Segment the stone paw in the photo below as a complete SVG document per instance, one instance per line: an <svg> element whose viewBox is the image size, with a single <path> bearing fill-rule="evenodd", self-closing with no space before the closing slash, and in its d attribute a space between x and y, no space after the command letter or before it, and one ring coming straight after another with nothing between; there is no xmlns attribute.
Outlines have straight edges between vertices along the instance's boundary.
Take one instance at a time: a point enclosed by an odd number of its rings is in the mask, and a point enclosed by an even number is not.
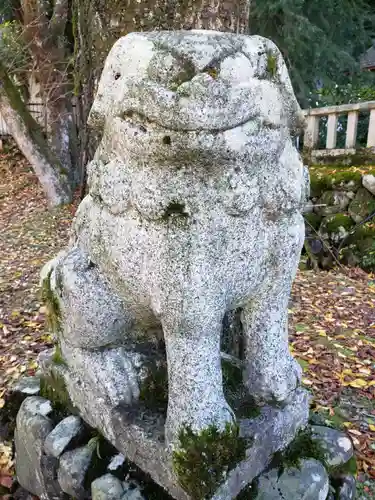
<svg viewBox="0 0 375 500"><path fill-rule="evenodd" d="M279 358L272 363L269 363L265 366L258 362L250 362L247 364L244 376L244 382L249 392L257 401L281 404L282 403L287 403L294 392L300 384L302 374L302 370L299 364L289 353L284 360Z"/></svg>
<svg viewBox="0 0 375 500"><path fill-rule="evenodd" d="M69 368L73 369L79 376L85 388L94 392L98 397L107 399L111 406L115 406L120 403L129 405L138 401L140 389L139 388L140 378L139 374L142 363L141 355L135 352L128 351L121 347L101 350L95 350L91 351L77 348L72 348L70 353L64 352L65 358L69 360Z"/></svg>
<svg viewBox="0 0 375 500"><path fill-rule="evenodd" d="M186 401L186 406L181 408L181 400L178 405L174 405L173 400L169 402L166 426L166 441L178 446L178 435L180 430L185 427L190 427L196 434L214 424L219 430L224 431L228 423L232 425L236 421L235 416L233 411L227 403L224 398L220 401L209 402L203 398L200 398L190 402Z"/></svg>

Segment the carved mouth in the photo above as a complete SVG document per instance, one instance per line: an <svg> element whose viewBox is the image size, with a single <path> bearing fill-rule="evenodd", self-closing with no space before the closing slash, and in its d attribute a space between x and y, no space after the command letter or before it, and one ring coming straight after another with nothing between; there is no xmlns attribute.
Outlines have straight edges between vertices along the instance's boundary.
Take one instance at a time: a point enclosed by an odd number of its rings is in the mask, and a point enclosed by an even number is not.
<svg viewBox="0 0 375 500"><path fill-rule="evenodd" d="M204 131L200 128L194 130L190 129L188 130L178 127L165 126L158 121L151 119L145 115L137 111L130 109L116 116L118 119L131 125L138 128L142 133L146 133L148 129L148 125L155 125L161 130L165 131L165 135L163 139L163 145L170 145L171 139L168 133L171 132L196 132L198 133ZM253 117L254 118L241 121L229 127L207 129L203 130L208 134L216 134L220 132L222 133L226 131L232 130L245 125L250 122L256 122L258 131L261 128L270 130L278 130L282 127L266 119L262 119Z"/></svg>

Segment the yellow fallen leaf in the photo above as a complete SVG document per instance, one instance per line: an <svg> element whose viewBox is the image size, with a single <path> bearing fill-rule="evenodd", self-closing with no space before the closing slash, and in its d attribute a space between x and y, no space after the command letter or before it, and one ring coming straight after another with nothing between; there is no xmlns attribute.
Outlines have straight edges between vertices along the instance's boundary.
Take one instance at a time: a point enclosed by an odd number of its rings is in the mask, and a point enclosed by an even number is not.
<svg viewBox="0 0 375 500"><path fill-rule="evenodd" d="M352 422L343 422L343 425L348 428L352 426L353 425Z"/></svg>
<svg viewBox="0 0 375 500"><path fill-rule="evenodd" d="M5 400L2 398L0 398L0 409L4 407L5 403Z"/></svg>
<svg viewBox="0 0 375 500"><path fill-rule="evenodd" d="M327 337L327 333L323 330L318 330L318 333L320 336Z"/></svg>
<svg viewBox="0 0 375 500"><path fill-rule="evenodd" d="M369 386L367 387L375 386L375 380L370 381L367 385Z"/></svg>
<svg viewBox="0 0 375 500"><path fill-rule="evenodd" d="M365 380L361 379L358 378L350 382L349 385L354 388L362 388L367 387L368 383Z"/></svg>
<svg viewBox="0 0 375 500"><path fill-rule="evenodd" d="M370 430L375 432L375 425L371 424L369 424L369 428Z"/></svg>

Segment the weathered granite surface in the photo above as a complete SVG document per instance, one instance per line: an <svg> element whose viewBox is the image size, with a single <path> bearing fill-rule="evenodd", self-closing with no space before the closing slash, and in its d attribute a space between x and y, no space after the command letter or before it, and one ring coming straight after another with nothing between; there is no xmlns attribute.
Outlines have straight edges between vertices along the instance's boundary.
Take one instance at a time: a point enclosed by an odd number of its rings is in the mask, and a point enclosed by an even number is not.
<svg viewBox="0 0 375 500"><path fill-rule="evenodd" d="M64 451L74 438L75 438L82 432L83 426L80 417L71 415L65 418L61 421L58 424L47 436L44 443L44 450L46 454L58 458Z"/></svg>
<svg viewBox="0 0 375 500"><path fill-rule="evenodd" d="M163 338L168 360L169 391L166 440L173 443L184 422L197 431L213 423L222 428L235 417L223 395L220 350L220 334L224 313L241 306L246 346L245 381L250 393L259 400L285 402L299 384L301 369L289 353L287 338L287 303L305 234L301 209L305 202L307 177L291 138L304 122L283 60L275 44L263 38L192 30L188 32L131 33L117 42L109 54L90 115L90 123L102 132L102 141L88 169L90 191L78 209L69 246L46 270L53 270L50 281L61 315L61 351L69 367L82 380L82 390L94 393L107 407L137 403L150 357L150 345L158 347Z"/></svg>
<svg viewBox="0 0 375 500"><path fill-rule="evenodd" d="M65 493L78 500L83 500L89 496L85 486L85 477L91 462L95 448L89 444L86 445L66 452L61 457L59 462L58 477L58 481L62 489Z"/></svg>
<svg viewBox="0 0 375 500"><path fill-rule="evenodd" d="M354 453L353 445L347 434L331 428L323 426L312 426L313 435L320 443L326 452L326 460L329 466L338 466L344 464L350 460Z"/></svg>
<svg viewBox="0 0 375 500"><path fill-rule="evenodd" d="M63 498L63 493L56 480L57 470L57 462L52 462L47 460L43 453L43 444L46 437L53 428L53 421L47 416L53 411L49 401L38 396L30 396L25 399L22 404L17 415L15 435L16 463L16 474L19 484L28 491L39 497L43 500L51 500Z"/></svg>
<svg viewBox="0 0 375 500"><path fill-rule="evenodd" d="M329 478L325 469L321 463L312 459L301 461L300 467L289 469L284 472L279 476L278 470L274 469L260 477L258 483L258 493L255 500L326 500L329 489Z"/></svg>

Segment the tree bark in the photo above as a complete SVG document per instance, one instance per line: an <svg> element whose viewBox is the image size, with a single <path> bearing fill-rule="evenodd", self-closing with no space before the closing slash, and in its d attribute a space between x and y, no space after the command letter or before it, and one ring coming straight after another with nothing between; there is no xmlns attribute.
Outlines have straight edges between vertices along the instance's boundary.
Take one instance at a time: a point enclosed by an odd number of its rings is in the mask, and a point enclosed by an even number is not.
<svg viewBox="0 0 375 500"><path fill-rule="evenodd" d="M29 48L34 64L36 77L41 86L41 90L47 113L47 139L54 155L59 159L61 164L68 173L70 182L74 187L78 179L78 173L76 168L77 156L77 139L72 110L72 103L73 91L70 76L71 70L70 66L68 44L65 34L69 14L70 4L69 0L21 0L23 17L24 38Z"/></svg>
<svg viewBox="0 0 375 500"><path fill-rule="evenodd" d="M61 166L59 161L50 150L45 139L44 139L42 130L30 114L13 83L9 77L4 67L0 63L0 112L6 123L8 130L12 135L21 151L32 166L44 190L50 206L57 206L71 201L72 195L68 179L68 172Z"/></svg>

